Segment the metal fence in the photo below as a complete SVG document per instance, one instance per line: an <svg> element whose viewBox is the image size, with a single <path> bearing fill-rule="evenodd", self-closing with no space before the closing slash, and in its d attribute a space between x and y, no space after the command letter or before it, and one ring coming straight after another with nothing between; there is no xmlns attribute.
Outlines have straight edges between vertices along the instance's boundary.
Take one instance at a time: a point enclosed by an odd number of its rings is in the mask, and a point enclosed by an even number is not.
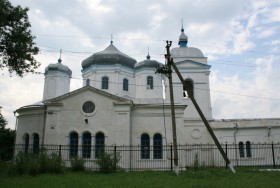
<svg viewBox="0 0 280 188"><path fill-rule="evenodd" d="M85 159L85 165L87 169L98 170L98 166L96 163L101 153L107 153L118 160L118 169L129 171L156 170L173 170L174 164L173 145L157 147L125 146L98 146L98 150L93 146L79 146L71 147L67 145L48 145L32 147L33 146L19 145L14 146L14 156L21 152L27 153L28 152L38 153L44 150L49 154L54 153L58 154L64 161L67 166L70 166L70 161L71 157L77 157ZM280 168L280 144L251 144L248 149L248 146L243 148L239 145L227 144L221 144L233 166L246 168L250 167L265 168ZM206 144L201 144L199 145L179 145L178 150L179 166L182 170L190 168L205 167L205 168L218 167L226 168L227 166L216 145Z"/></svg>

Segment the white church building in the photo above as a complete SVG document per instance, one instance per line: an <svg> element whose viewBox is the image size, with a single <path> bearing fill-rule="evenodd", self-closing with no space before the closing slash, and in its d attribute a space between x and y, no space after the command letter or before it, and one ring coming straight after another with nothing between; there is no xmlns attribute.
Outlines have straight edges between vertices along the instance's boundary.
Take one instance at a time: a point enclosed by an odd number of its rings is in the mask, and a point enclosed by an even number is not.
<svg viewBox="0 0 280 188"><path fill-rule="evenodd" d="M151 59L148 53L147 59L140 62L118 50L112 40L108 47L102 51L97 52L81 62L82 69L83 87L70 92L71 73L70 68L63 64L60 58L57 63L47 65L45 69L45 81L42 101L17 109L17 124L16 145L24 145L25 149L49 145L66 145L70 147L70 156L79 155L78 146L87 148L82 152L81 157L95 159L99 156L98 148L106 146L141 146L140 159L164 159L165 154L159 149L172 143L171 108L170 103L168 79L163 75L155 73L156 67L161 63ZM185 80L192 80L194 96L218 139L222 143L236 144L245 148L254 143L280 143L280 119L227 119L217 120L212 117L212 111L209 78L211 66L207 62L207 58L200 49L193 47L188 47L188 38L182 29L179 38L178 46L171 50L171 56ZM210 144L214 143L201 119L189 98L183 96L183 86L174 71L173 78L173 83L175 106L177 141L179 145ZM149 148L153 148L154 153Z"/></svg>

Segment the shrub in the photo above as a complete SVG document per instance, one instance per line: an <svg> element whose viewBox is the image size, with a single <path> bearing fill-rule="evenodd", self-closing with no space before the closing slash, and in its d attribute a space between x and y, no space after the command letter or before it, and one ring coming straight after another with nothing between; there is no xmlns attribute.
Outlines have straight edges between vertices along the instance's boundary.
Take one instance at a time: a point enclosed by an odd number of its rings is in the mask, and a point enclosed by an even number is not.
<svg viewBox="0 0 280 188"><path fill-rule="evenodd" d="M52 153L49 157L49 162L48 169L49 171L47 172L54 173L63 173L65 168L65 165L63 161L59 155L55 153Z"/></svg>
<svg viewBox="0 0 280 188"><path fill-rule="evenodd" d="M117 170L118 166L117 165L120 159L120 158L119 154L115 153L108 153L104 152L96 162L98 164L100 172L105 173L109 173Z"/></svg>
<svg viewBox="0 0 280 188"><path fill-rule="evenodd" d="M198 170L199 166L200 166L199 161L198 153L195 153L194 163L193 166L194 170Z"/></svg>
<svg viewBox="0 0 280 188"><path fill-rule="evenodd" d="M54 153L53 153L49 155L45 152L43 151L39 154L28 153L26 154L21 152L14 158L13 165L13 171L18 174L25 174L36 175L44 173L60 173L64 172L64 168L65 166L60 156Z"/></svg>
<svg viewBox="0 0 280 188"><path fill-rule="evenodd" d="M85 165L84 167L85 161L85 160L81 158L77 157L73 157L73 159L72 157L70 161L71 165L71 169L74 171L84 171L85 169Z"/></svg>

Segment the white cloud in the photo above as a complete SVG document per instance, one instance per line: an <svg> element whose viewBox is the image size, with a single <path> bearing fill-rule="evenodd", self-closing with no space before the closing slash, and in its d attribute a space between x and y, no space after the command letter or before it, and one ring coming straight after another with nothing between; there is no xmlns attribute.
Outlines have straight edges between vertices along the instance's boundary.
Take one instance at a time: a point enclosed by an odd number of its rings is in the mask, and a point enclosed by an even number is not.
<svg viewBox="0 0 280 188"><path fill-rule="evenodd" d="M112 10L112 8L108 6L101 4L101 1L99 0L84 0L79 2L84 3L86 3L87 7L91 10L93 14L102 15L102 13L107 13Z"/></svg>
<svg viewBox="0 0 280 188"><path fill-rule="evenodd" d="M213 116L216 118L254 118L275 117L279 117L280 103L280 96L279 92L280 88L276 81L280 79L279 71L272 68L274 64L280 60L276 57L272 56L267 57L255 59L255 62L258 66L252 73L248 73L248 79L244 80L240 75L236 74L232 76L224 75L216 71L212 72L210 79L211 85L211 90L214 90L211 94L212 98L213 112ZM214 92L216 91L225 92L225 93ZM266 66L259 66L264 64Z"/></svg>

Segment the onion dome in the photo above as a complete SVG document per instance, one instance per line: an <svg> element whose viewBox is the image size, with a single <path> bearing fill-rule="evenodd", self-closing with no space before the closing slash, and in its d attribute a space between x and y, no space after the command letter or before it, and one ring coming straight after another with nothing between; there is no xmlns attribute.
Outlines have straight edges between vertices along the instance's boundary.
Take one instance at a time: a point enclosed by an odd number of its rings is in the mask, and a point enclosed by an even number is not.
<svg viewBox="0 0 280 188"><path fill-rule="evenodd" d="M111 43L105 50L95 53L89 57L82 61L82 68L85 69L91 66L92 65L109 65L120 64L126 67L133 68L136 63L136 60L123 53L120 51L114 46L112 40Z"/></svg>
<svg viewBox="0 0 280 188"><path fill-rule="evenodd" d="M68 74L70 76L72 75L72 71L65 65L64 65L61 63L62 61L59 57L58 62L58 63L53 64L49 64L45 69L45 75L46 75L51 71L58 71Z"/></svg>
<svg viewBox="0 0 280 188"><path fill-rule="evenodd" d="M184 32L184 29L182 25L181 33L179 37L178 45L180 45L180 47L184 47L187 46L188 40L188 38Z"/></svg>
<svg viewBox="0 0 280 188"><path fill-rule="evenodd" d="M201 50L197 48L193 47L189 47L187 46L188 40L188 38L184 32L184 29L182 25L181 33L179 37L179 40L178 45L180 45L180 47L177 47L171 50L171 54L173 58L178 57L184 57L199 58L203 58L204 56Z"/></svg>
<svg viewBox="0 0 280 188"><path fill-rule="evenodd" d="M143 68L154 68L158 67L161 63L159 63L159 62L155 60L151 60L150 57L149 53L147 56L147 59L143 61L139 62L136 64L135 64L134 68L137 70Z"/></svg>

